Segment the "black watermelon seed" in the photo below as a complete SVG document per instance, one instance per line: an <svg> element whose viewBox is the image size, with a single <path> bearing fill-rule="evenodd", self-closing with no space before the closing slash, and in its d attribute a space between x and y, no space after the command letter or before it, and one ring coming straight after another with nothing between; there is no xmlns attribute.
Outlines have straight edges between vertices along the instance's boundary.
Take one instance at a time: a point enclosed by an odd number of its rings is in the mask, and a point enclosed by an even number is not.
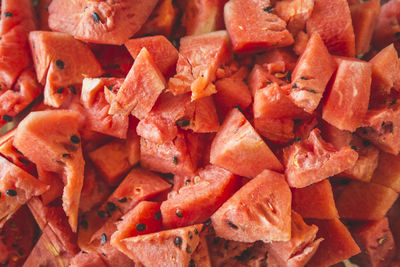
<svg viewBox="0 0 400 267"><path fill-rule="evenodd" d="M231 228L236 229L238 229L238 226L237 226L231 222L229 221L228 220L228 224Z"/></svg>
<svg viewBox="0 0 400 267"><path fill-rule="evenodd" d="M146 225L144 223L140 223L136 225L136 230L140 232L141 232L145 230L146 230Z"/></svg>
<svg viewBox="0 0 400 267"><path fill-rule="evenodd" d="M190 254L192 253L191 247L190 249L190 246L187 246L186 251L189 255Z"/></svg>
<svg viewBox="0 0 400 267"><path fill-rule="evenodd" d="M101 236L101 245L104 245L107 241L107 237L105 233L104 232Z"/></svg>
<svg viewBox="0 0 400 267"><path fill-rule="evenodd" d="M106 212L101 210L97 212L97 215L101 218L105 218L106 216Z"/></svg>
<svg viewBox="0 0 400 267"><path fill-rule="evenodd" d="M29 165L30 163L31 162L27 159L23 157L21 157L17 159L21 162L21 163L25 165Z"/></svg>
<svg viewBox="0 0 400 267"><path fill-rule="evenodd" d="M182 238L178 236L176 238L175 236L174 242L175 246L180 247L181 247L182 243Z"/></svg>
<svg viewBox="0 0 400 267"><path fill-rule="evenodd" d="M156 219L154 220L158 220L157 221L161 219L161 211L157 211L159 212L156 212L154 218Z"/></svg>
<svg viewBox="0 0 400 267"><path fill-rule="evenodd" d="M196 266L195 262L192 258L189 263L189 267L196 267Z"/></svg>
<svg viewBox="0 0 400 267"><path fill-rule="evenodd" d="M194 229L194 232L197 236L199 233L197 229Z"/></svg>
<svg viewBox="0 0 400 267"><path fill-rule="evenodd" d="M210 226L211 224L211 220L210 218L208 219L207 219L206 223L205 221L205 226Z"/></svg>
<svg viewBox="0 0 400 267"><path fill-rule="evenodd" d="M182 218L184 216L182 211L180 210L176 210L176 216L180 218Z"/></svg>
<svg viewBox="0 0 400 267"><path fill-rule="evenodd" d="M243 109L238 105L233 106L240 111L242 113L244 113Z"/></svg>
<svg viewBox="0 0 400 267"><path fill-rule="evenodd" d="M268 6L263 9L265 12L266 12L270 13L274 7L272 6Z"/></svg>
<svg viewBox="0 0 400 267"><path fill-rule="evenodd" d="M11 12L5 12L4 15L4 17L12 17L13 15L13 13Z"/></svg>
<svg viewBox="0 0 400 267"><path fill-rule="evenodd" d="M189 231L188 234L189 239L192 239L193 237L193 235L191 231Z"/></svg>
<svg viewBox="0 0 400 267"><path fill-rule="evenodd" d="M7 122L11 122L13 119L11 116L7 115L3 115L2 118L3 120Z"/></svg>
<svg viewBox="0 0 400 267"><path fill-rule="evenodd" d="M77 136L74 135L70 137L70 141L73 143L78 144L80 143L80 138Z"/></svg>
<svg viewBox="0 0 400 267"><path fill-rule="evenodd" d="M100 17L96 12L92 12L92 17L93 19L96 23L100 22Z"/></svg>
<svg viewBox="0 0 400 267"><path fill-rule="evenodd" d="M115 211L117 208L117 207L113 202L107 202L106 204L107 210L113 212L111 211Z"/></svg>
<svg viewBox="0 0 400 267"><path fill-rule="evenodd" d="M16 196L17 195L17 191L12 189L8 189L7 191L6 189L6 194L12 197Z"/></svg>
<svg viewBox="0 0 400 267"><path fill-rule="evenodd" d="M75 87L71 85L70 87L69 85L70 92L75 95L77 94L76 88Z"/></svg>
<svg viewBox="0 0 400 267"><path fill-rule="evenodd" d="M175 124L180 127L186 127L190 125L190 120L182 119L178 119L180 120L177 120Z"/></svg>
<svg viewBox="0 0 400 267"><path fill-rule="evenodd" d="M177 165L178 163L178 159L175 155L172 160L173 162L173 164Z"/></svg>
<svg viewBox="0 0 400 267"><path fill-rule="evenodd" d="M56 91L57 94L62 94L64 89L63 87L59 87Z"/></svg>
<svg viewBox="0 0 400 267"><path fill-rule="evenodd" d="M59 69L63 70L65 67L65 65L63 61L59 59L57 60L56 61L56 65Z"/></svg>
<svg viewBox="0 0 400 267"><path fill-rule="evenodd" d="M371 142L368 140L363 140L363 144L366 148L367 147L371 145Z"/></svg>
<svg viewBox="0 0 400 267"><path fill-rule="evenodd" d="M127 202L127 198L125 197L122 198L118 200L120 203L124 203Z"/></svg>
<svg viewBox="0 0 400 267"><path fill-rule="evenodd" d="M69 158L70 156L70 154L66 153L62 154L62 157L65 158Z"/></svg>

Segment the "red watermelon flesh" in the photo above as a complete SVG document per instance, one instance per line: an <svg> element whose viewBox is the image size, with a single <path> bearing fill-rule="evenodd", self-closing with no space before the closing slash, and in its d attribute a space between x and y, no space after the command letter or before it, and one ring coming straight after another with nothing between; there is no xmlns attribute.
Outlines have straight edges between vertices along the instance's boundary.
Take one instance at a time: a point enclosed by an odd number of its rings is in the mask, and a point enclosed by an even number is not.
<svg viewBox="0 0 400 267"><path fill-rule="evenodd" d="M277 241L267 244L268 248L268 252L283 266L291 266L296 267L305 266L306 264L312 257L317 250L323 238L316 239L316 235L318 231L318 227L314 225L307 225L299 214L292 212L291 231L291 239L288 241Z"/></svg>
<svg viewBox="0 0 400 267"><path fill-rule="evenodd" d="M176 69L177 74L168 81L168 90L172 92L175 95L181 94L192 91L192 100L211 95L217 92L213 83L216 78L216 72L218 67L229 59L228 36L227 31L218 31L196 36L189 36L183 37L180 41L179 57Z"/></svg>
<svg viewBox="0 0 400 267"><path fill-rule="evenodd" d="M312 113L318 106L327 85L332 75L336 69L336 64L333 58L329 53L320 36L317 32L311 35L305 50L299 59L295 69L293 70L290 97L296 105L304 109L307 113Z"/></svg>
<svg viewBox="0 0 400 267"><path fill-rule="evenodd" d="M276 83L280 86L285 85L285 83L281 80L277 78L273 75L265 68L261 65L255 64L247 79L247 82L253 98L257 90L263 88L272 83Z"/></svg>
<svg viewBox="0 0 400 267"><path fill-rule="evenodd" d="M353 256L361 252L359 248L346 227L339 219L333 219L331 220L307 220L307 223L311 223L318 226L317 238L323 238L318 249L314 255L311 259L307 264L307 266L315 267L330 266L340 262Z"/></svg>
<svg viewBox="0 0 400 267"><path fill-rule="evenodd" d="M8 161L4 158L0 156L0 190L1 194L0 203L1 214L0 219L0 228L4 225L7 220L11 218L14 213L32 197L41 195L48 190L48 186L45 184L39 181L29 174L17 166Z"/></svg>
<svg viewBox="0 0 400 267"><path fill-rule="evenodd" d="M151 110L156 102L157 99L166 86L164 77L156 65L148 50L144 47L142 48L126 78L118 91L117 96L111 104L111 107L109 111L110 114L117 114L128 115L130 113L139 119L144 119Z"/></svg>
<svg viewBox="0 0 400 267"><path fill-rule="evenodd" d="M336 58L336 62L338 63L338 68L331 86L325 96L322 113L322 118L332 125L342 130L347 130L353 132L362 125L365 116L367 112L370 95L371 81L371 65L370 63L348 58Z"/></svg>
<svg viewBox="0 0 400 267"><path fill-rule="evenodd" d="M96 77L101 75L103 71L97 60L86 44L74 39L72 36L62 33L39 31L34 31L29 34L29 38L33 59L38 80L40 83L45 84L45 104L56 107L58 107L64 102L68 92L67 87L73 85L82 83L83 77Z"/></svg>
<svg viewBox="0 0 400 267"><path fill-rule="evenodd" d="M189 265L191 255L196 249L199 243L199 234L202 228L202 225L194 225L191 226L164 231L151 234L128 238L121 241L134 256L134 259L137 264L143 264L144 266L155 267L163 266L164 267L184 267Z"/></svg>
<svg viewBox="0 0 400 267"><path fill-rule="evenodd" d="M262 241L266 242L275 241L286 241L290 240L290 231L291 193L283 175L269 170L265 170L242 187L213 214L211 218L216 235L226 239L243 242L249 242Z"/></svg>
<svg viewBox="0 0 400 267"><path fill-rule="evenodd" d="M398 193L387 187L372 183L366 183L353 180L345 188L338 198L336 202L340 217L355 220L378 220L385 216L385 215L398 197Z"/></svg>
<svg viewBox="0 0 400 267"><path fill-rule="evenodd" d="M295 138L294 129L294 124L293 119L289 118L276 119L265 117L254 118L254 126L257 132L264 137L270 141L277 144L286 144Z"/></svg>
<svg viewBox="0 0 400 267"><path fill-rule="evenodd" d="M394 242L393 236L389 227L388 218L385 217L379 220L370 222L356 228L352 230L352 234L360 247L362 251L361 254L356 255L352 260L353 262L357 263L361 266L388 266L395 256L396 252L396 246Z"/></svg>
<svg viewBox="0 0 400 267"><path fill-rule="evenodd" d="M390 0L385 3L381 6L381 10L379 14L377 24L376 24L373 36L373 43L377 48L381 49L393 43L398 47L396 43L398 39L397 32L399 32L400 30L399 20L400 16L400 2L396 0Z"/></svg>
<svg viewBox="0 0 400 267"><path fill-rule="evenodd" d="M380 0L373 0L364 2L354 1L357 3L349 3L354 31L355 37L355 55L361 56L366 53L370 50L370 45L375 26L377 22L380 11Z"/></svg>
<svg viewBox="0 0 400 267"><path fill-rule="evenodd" d="M256 176L265 169L269 169L279 171L283 169L282 165L273 153L257 133L241 112L235 108L226 116L226 118L224 122L213 141L212 144L210 156L210 160L212 164L225 168L235 174L251 178Z"/></svg>
<svg viewBox="0 0 400 267"><path fill-rule="evenodd" d="M53 0L49 7L49 25L52 30L69 33L76 38L88 42L109 44L120 45L124 43L137 32L147 19L156 5L158 0L139 1L141 0L121 0L109 2L105 1L95 1L73 0L72 2L68 0Z"/></svg>
<svg viewBox="0 0 400 267"><path fill-rule="evenodd" d="M275 48L264 53L256 56L255 63L264 66L270 73L274 73L279 72L284 73L290 70L291 72L294 69L297 61L297 57L296 56L291 49L285 48ZM278 3L284 3L283 2Z"/></svg>
<svg viewBox="0 0 400 267"><path fill-rule="evenodd" d="M194 174L197 168L200 159L202 147L202 139L200 135L187 132L188 133L179 132L177 136L171 141L162 144L158 144L145 139L141 137L140 145L141 165L152 170L164 173L172 173L176 175L190 176Z"/></svg>
<svg viewBox="0 0 400 267"><path fill-rule="evenodd" d="M230 198L239 187L239 182L237 177L228 171L212 165L209 165L199 172L193 179L192 183L179 189L177 193L169 196L167 200L162 203L161 210L164 227L171 228L181 227L198 223L202 223L206 221L224 202ZM196 206L195 210L192 209Z"/></svg>
<svg viewBox="0 0 400 267"><path fill-rule="evenodd" d="M385 186L390 188L399 193L400 193L400 157L397 155L393 155L385 152L381 152L379 158L379 162L375 171L372 176L371 182Z"/></svg>
<svg viewBox="0 0 400 267"><path fill-rule="evenodd" d="M266 11L271 4L269 0L231 0L225 4L224 13L225 24L229 34L232 44L232 48L234 52L259 52L274 47L282 47L291 45L294 41L292 36L286 28L286 22L270 11Z"/></svg>
<svg viewBox="0 0 400 267"><path fill-rule="evenodd" d="M84 78L82 86L81 101L86 110L85 111L86 121L85 125L88 129L105 134L107 134L118 138L125 139L127 134L129 120L128 115L116 114L111 115L109 112L112 98L114 98L119 90L123 81L122 79L110 78ZM107 97L107 95L111 95L111 97Z"/></svg>
<svg viewBox="0 0 400 267"><path fill-rule="evenodd" d="M331 219L340 218L336 207L331 185L328 180L324 180L319 182L303 188L296 188L292 189L292 209L298 213L304 218L323 219Z"/></svg>
<svg viewBox="0 0 400 267"><path fill-rule="evenodd" d="M345 130L341 130L330 124L325 121L321 121L320 130L321 128L321 134L322 138L333 145L338 149L342 147L350 145L351 142L353 138L353 134L350 132Z"/></svg>
<svg viewBox="0 0 400 267"><path fill-rule="evenodd" d="M37 168L38 178L38 179L44 183L50 186L49 190L42 195L42 200L45 205L49 204L50 203L61 196L63 192L64 184L60 175L56 173L46 171L39 167Z"/></svg>
<svg viewBox="0 0 400 267"><path fill-rule="evenodd" d="M399 140L400 132L400 110L397 106L395 109L389 108L372 109L367 112L364 123L366 127L362 128L357 131L361 137L371 141L372 143L385 152L390 153L394 155L398 154L400 150L400 138Z"/></svg>
<svg viewBox="0 0 400 267"><path fill-rule="evenodd" d="M300 142L297 142L290 146L284 148L284 163L286 167L285 173L288 182L291 187L302 188L312 184L323 180L350 168L354 165L358 158L358 154L348 146L337 149L331 144L324 141L321 137L319 129L314 129L310 134L309 138Z"/></svg>
<svg viewBox="0 0 400 267"><path fill-rule="evenodd" d="M35 30L37 26L36 14L32 2L28 0L4 0L1 4L1 10L2 18L0 24L0 35L3 36L9 32L9 31L18 26L22 26L25 30L26 34L31 31Z"/></svg>
<svg viewBox="0 0 400 267"><path fill-rule="evenodd" d="M134 256L131 252L121 240L132 237L154 233L162 230L162 218L160 214L160 203L154 202L142 201L134 208L130 211L123 217L121 222L117 223L117 231L113 233L112 237L110 237L112 245L131 258L134 258Z"/></svg>
<svg viewBox="0 0 400 267"><path fill-rule="evenodd" d="M277 1L274 10L278 16L284 20L287 24L288 29L293 36L296 36L298 32L304 29L307 21L310 17L312 13L314 6L314 0L297 0L293 1L287 0Z"/></svg>
<svg viewBox="0 0 400 267"><path fill-rule="evenodd" d="M306 24L306 28L308 33L318 32L330 53L335 55L353 57L355 56L355 39L350 10L347 0L315 0L314 8L310 18L309 19Z"/></svg>
<svg viewBox="0 0 400 267"><path fill-rule="evenodd" d="M14 146L25 155L33 162L44 169L62 174L65 185L63 196L63 206L69 219L70 225L74 232L77 228L77 222L80 194L82 188L84 176L84 163L78 130L79 115L76 111L58 110L32 112L20 123L14 139ZM49 134L51 134L52 139L49 139Z"/></svg>
<svg viewBox="0 0 400 267"><path fill-rule="evenodd" d="M200 234L200 240L198 245L195 251L193 252L192 257L189 263L189 267L190 266L194 264L194 266L203 267L212 267L211 262L209 250L207 243L207 240L205 234Z"/></svg>
<svg viewBox="0 0 400 267"><path fill-rule="evenodd" d="M72 258L69 266L72 267L89 267L93 266L100 267L109 267L102 259L100 255L98 253L94 252L88 252L90 253L84 252L80 252L80 253L76 255Z"/></svg>
<svg viewBox="0 0 400 267"><path fill-rule="evenodd" d="M132 57L136 59L140 52L143 47L146 47L150 55L154 61L158 68L164 76L166 78L172 75L175 71L176 64L178 59L178 51L171 43L168 39L161 35L156 35L158 36L153 36L131 39L125 43L125 46L128 50Z"/></svg>

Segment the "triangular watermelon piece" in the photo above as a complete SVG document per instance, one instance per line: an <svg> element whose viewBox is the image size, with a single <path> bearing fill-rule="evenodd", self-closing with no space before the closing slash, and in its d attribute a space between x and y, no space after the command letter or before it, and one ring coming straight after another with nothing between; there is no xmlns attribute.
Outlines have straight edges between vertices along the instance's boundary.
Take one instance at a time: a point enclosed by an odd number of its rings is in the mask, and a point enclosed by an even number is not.
<svg viewBox="0 0 400 267"><path fill-rule="evenodd" d="M275 241L289 241L291 234L291 193L288 184L286 183L284 175L269 170L265 170L246 184L240 189L213 214L211 218L216 235L226 239L243 242L249 242L262 241L266 242Z"/></svg>
<svg viewBox="0 0 400 267"><path fill-rule="evenodd" d="M157 267L161 265L167 267L167 266L176 267L185 267L189 265L190 259L192 254L196 249L199 243L199 234L202 229L202 225L195 225L187 227L164 231L151 234L128 238L121 241L134 256L134 261L148 267Z"/></svg>
<svg viewBox="0 0 400 267"><path fill-rule="evenodd" d="M80 136L78 131L80 115L76 111L60 110L50 110L46 111L31 112L19 125L14 140L14 146L33 162L45 170L56 172L62 174L65 185L63 195L63 206L66 213L69 218L69 222L74 233L77 228L77 220L81 190L83 185L84 173L84 161L82 153Z"/></svg>

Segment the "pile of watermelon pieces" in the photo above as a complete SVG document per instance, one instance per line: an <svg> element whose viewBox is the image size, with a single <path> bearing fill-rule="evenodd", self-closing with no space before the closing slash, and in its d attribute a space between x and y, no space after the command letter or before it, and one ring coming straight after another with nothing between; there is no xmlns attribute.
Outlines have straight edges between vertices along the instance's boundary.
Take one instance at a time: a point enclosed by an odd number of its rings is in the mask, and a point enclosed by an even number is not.
<svg viewBox="0 0 400 267"><path fill-rule="evenodd" d="M309 267L348 266L351 262L362 267L400 267L400 60L400 0L77 0L2 0L0 26L0 150L0 266L48 267L52 266L95 267L195 267L228 266Z"/></svg>

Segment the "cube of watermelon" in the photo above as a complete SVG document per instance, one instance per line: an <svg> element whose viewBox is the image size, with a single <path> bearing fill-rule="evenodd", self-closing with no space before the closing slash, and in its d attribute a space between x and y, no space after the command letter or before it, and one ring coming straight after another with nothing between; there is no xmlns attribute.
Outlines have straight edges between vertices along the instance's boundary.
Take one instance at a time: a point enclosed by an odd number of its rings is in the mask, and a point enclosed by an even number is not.
<svg viewBox="0 0 400 267"><path fill-rule="evenodd" d="M229 34L232 44L232 48L234 52L256 52L263 51L272 47L282 47L291 45L293 42L293 37L286 28L286 24L284 20L269 11L268 7L273 7L269 0L231 0L225 4L224 13L225 24Z"/></svg>
<svg viewBox="0 0 400 267"><path fill-rule="evenodd" d="M393 259L396 253L396 245L395 247L393 236L389 227L388 218L385 217L380 220L369 222L352 230L352 234L357 242L361 249L361 254L355 256L352 260L353 261L361 266L388 266Z"/></svg>
<svg viewBox="0 0 400 267"><path fill-rule="evenodd" d="M269 170L265 170L241 188L213 214L211 218L216 235L226 239L243 242L250 242L261 241L265 242L278 241L286 241L290 240L290 231L291 193L283 175Z"/></svg>
<svg viewBox="0 0 400 267"><path fill-rule="evenodd" d="M300 214L303 218L322 219L331 219L340 218L336 207L331 185L328 180L323 180L319 182L303 188L294 188L292 191L292 209Z"/></svg>
<svg viewBox="0 0 400 267"><path fill-rule="evenodd" d="M279 171L283 169L282 165L266 144L257 133L241 112L235 108L227 115L225 120L212 143L210 158L211 163L224 168L234 173L235 174L251 178L256 176L265 169L269 169Z"/></svg>
<svg viewBox="0 0 400 267"><path fill-rule="evenodd" d="M398 155L396 156L385 152L381 152L379 158L379 162L377 167L375 171L372 176L371 182L385 186L390 188L399 193L400 193L400 156Z"/></svg>

